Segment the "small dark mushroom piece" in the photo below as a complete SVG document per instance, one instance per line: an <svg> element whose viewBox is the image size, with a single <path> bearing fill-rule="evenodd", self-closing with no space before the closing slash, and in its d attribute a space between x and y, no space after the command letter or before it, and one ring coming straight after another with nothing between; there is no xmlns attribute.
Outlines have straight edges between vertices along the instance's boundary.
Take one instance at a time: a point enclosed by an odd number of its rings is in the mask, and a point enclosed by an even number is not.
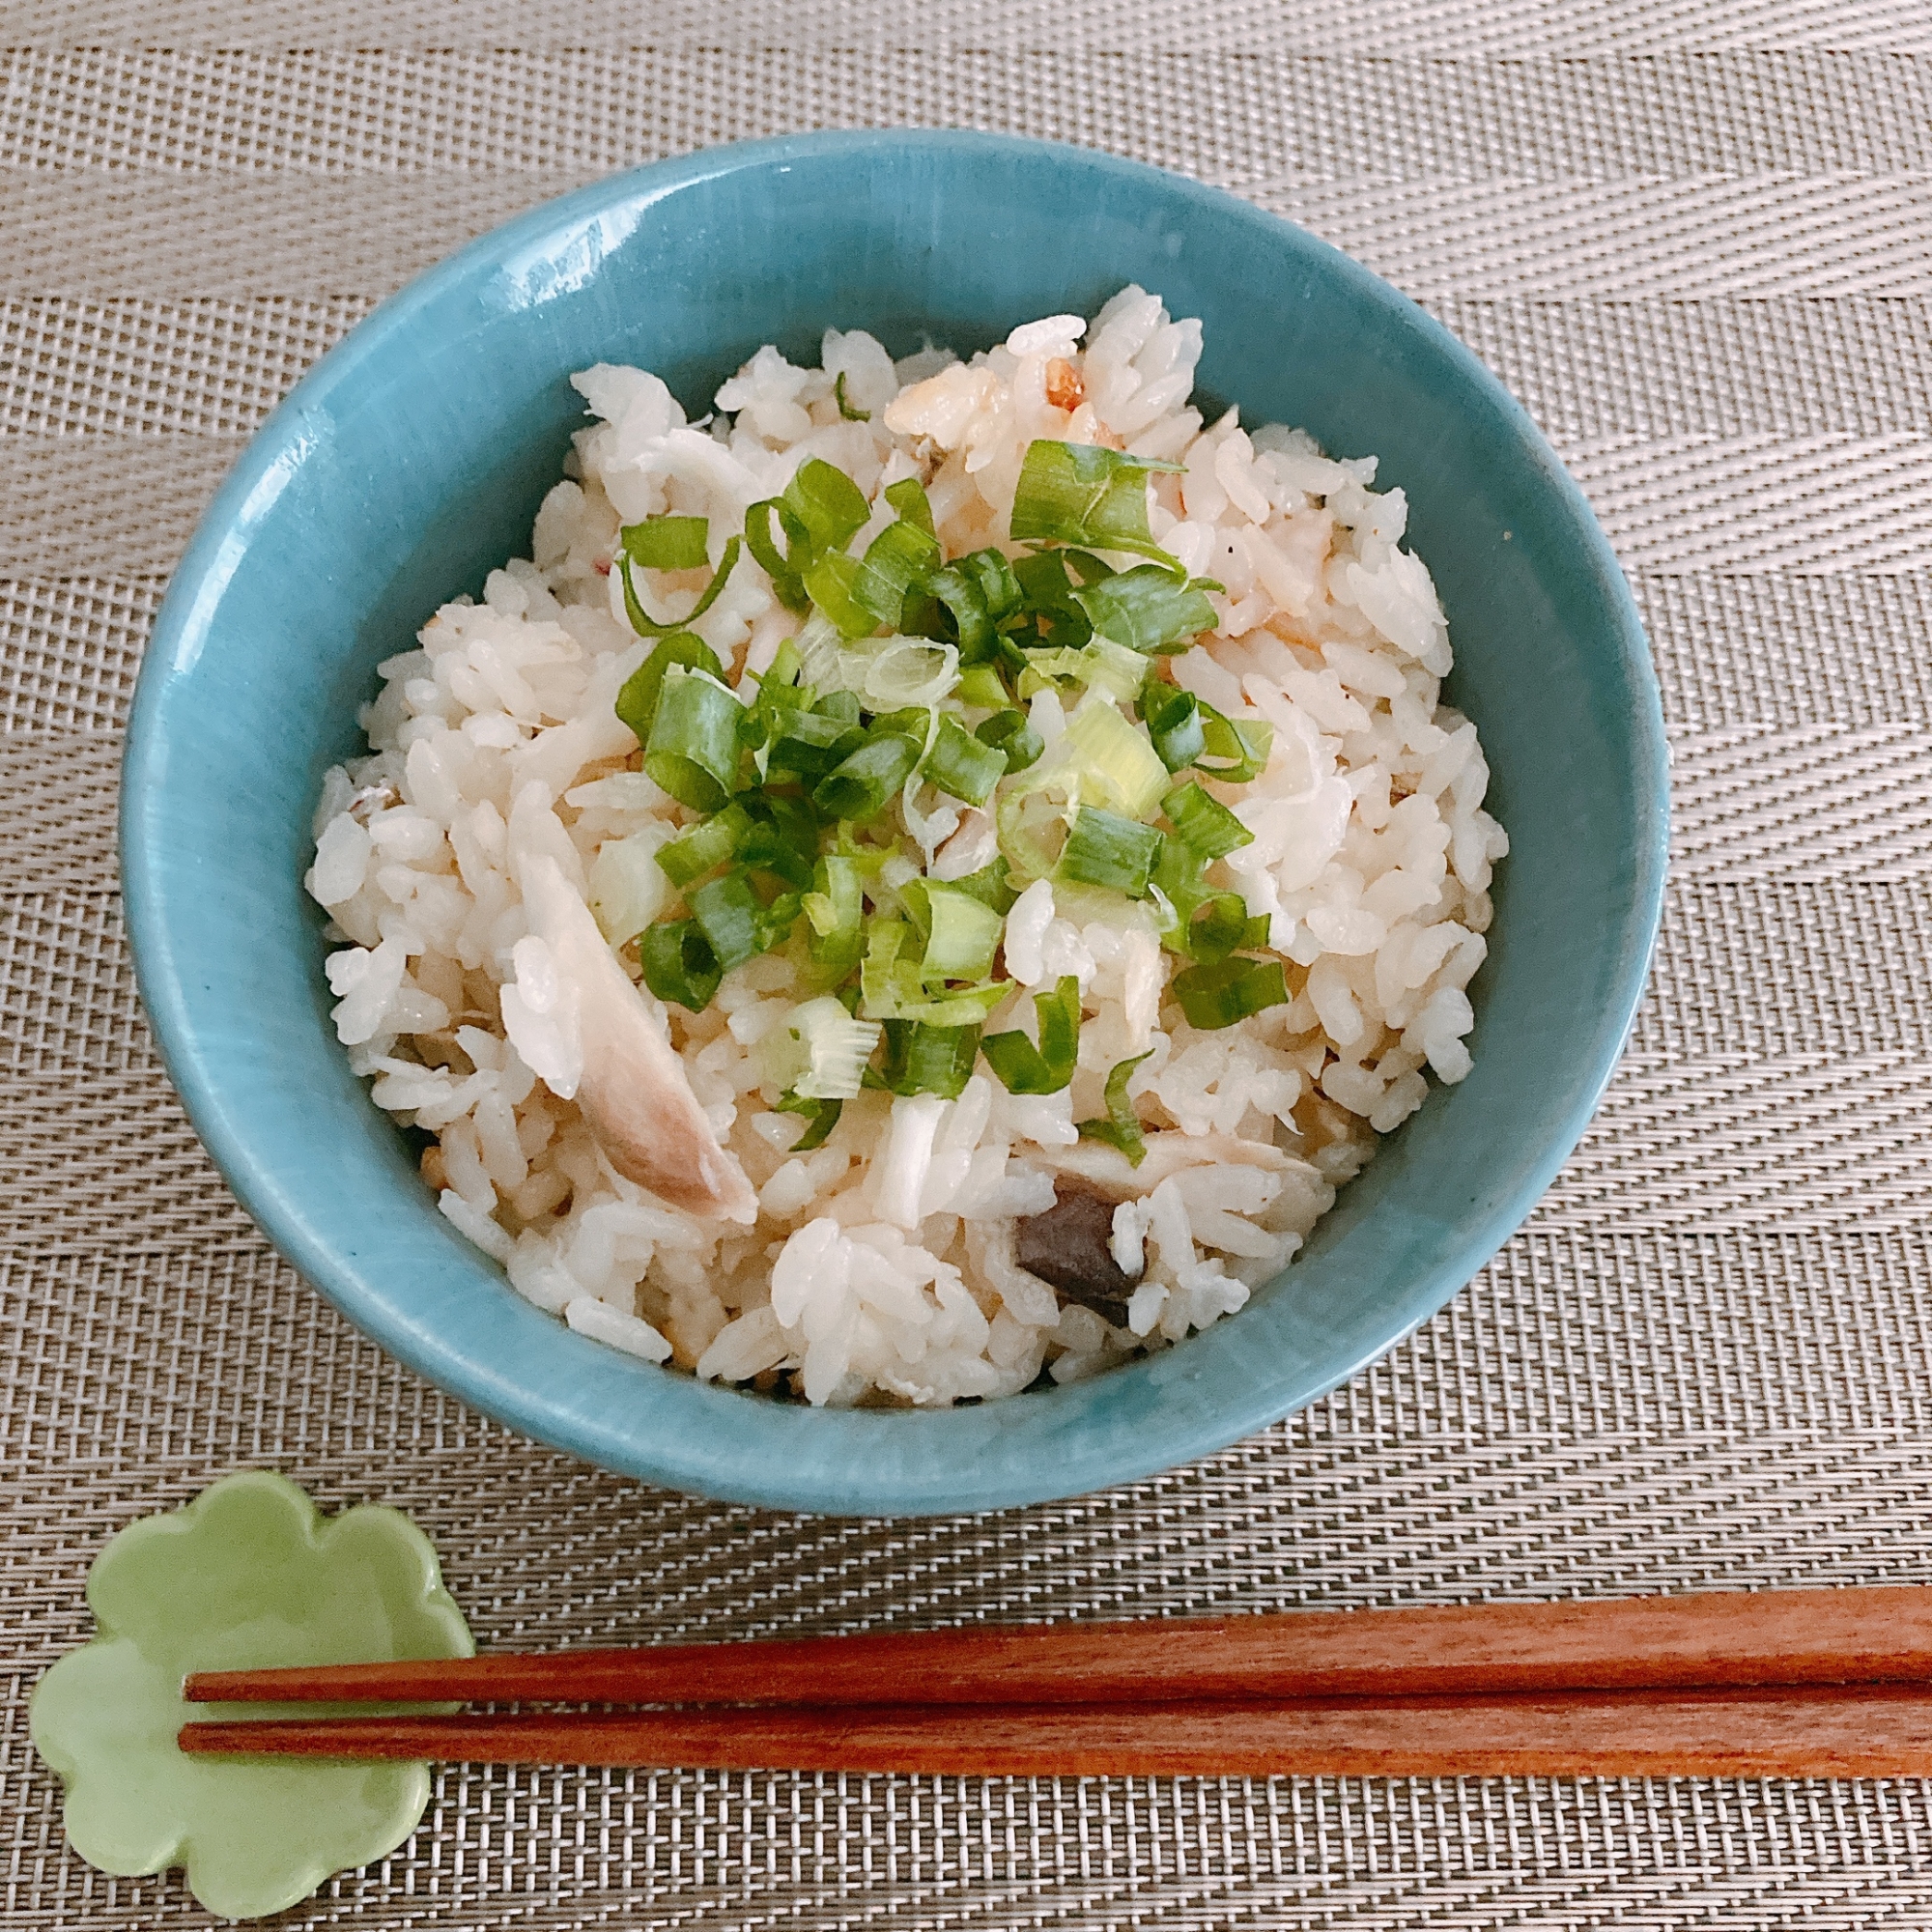
<svg viewBox="0 0 1932 1932"><path fill-rule="evenodd" d="M1115 1202L1091 1190L1069 1187L1059 1181L1053 1208L1016 1222L1014 1257L1019 1266L1048 1283L1065 1298L1093 1310L1116 1327L1127 1324L1126 1302L1136 1284L1118 1264L1110 1247Z"/></svg>

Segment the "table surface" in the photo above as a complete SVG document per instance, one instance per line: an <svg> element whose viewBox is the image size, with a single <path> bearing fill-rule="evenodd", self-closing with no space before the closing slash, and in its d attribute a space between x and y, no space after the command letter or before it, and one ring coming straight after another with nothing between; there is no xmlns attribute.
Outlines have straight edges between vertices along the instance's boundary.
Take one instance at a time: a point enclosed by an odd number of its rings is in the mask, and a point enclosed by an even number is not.
<svg viewBox="0 0 1932 1932"><path fill-rule="evenodd" d="M0 1745L1 1928L123 1928L210 1923L178 1881L109 1881L63 1850L57 1790L25 1741L26 1689L85 1630L84 1567L109 1532L242 1464L283 1468L331 1506L374 1497L426 1525L485 1644L914 1627L961 1621L1932 1579L1932 1266L1926 1251L1932 1105L1932 16L1918 0L798 0L777 11L737 0L9 0L0 120L0 1472L11 1702ZM118 739L146 630L194 518L264 412L372 303L473 233L606 170L720 141L807 128L904 122L993 128L1104 146L1224 185L1329 237L1432 308L1524 400L1598 506L1650 624L1675 749L1677 857L1653 987L1600 1119L1527 1226L1439 1319L1328 1401L1222 1456L1126 1490L998 1517L891 1524L775 1517L647 1490L530 1446L386 1361L271 1254L199 1151L143 1028L125 949L112 847ZM415 1837L283 1922L361 1927L1898 1926L1932 1924L1932 1812L1925 1785L1672 1781L1009 1780L452 1770Z"/></svg>

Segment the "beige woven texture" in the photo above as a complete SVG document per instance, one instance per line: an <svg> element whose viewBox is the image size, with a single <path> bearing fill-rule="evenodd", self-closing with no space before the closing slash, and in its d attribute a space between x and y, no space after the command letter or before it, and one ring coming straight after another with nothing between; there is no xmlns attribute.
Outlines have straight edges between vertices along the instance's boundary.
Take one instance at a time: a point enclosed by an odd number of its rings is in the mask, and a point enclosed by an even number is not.
<svg viewBox="0 0 1932 1932"><path fill-rule="evenodd" d="M956 1621L1932 1578L1932 1265L1927 1256L1932 1051L1932 13L1915 0L877 0L712 1L210 0L11 1L0 109L0 1482L12 1697L0 1747L1 1927L126 1928L208 1923L178 1880L108 1881L64 1851L56 1789L25 1743L25 1690L86 1628L83 1571L110 1531L242 1464L283 1468L332 1506L377 1497L418 1517L486 1644L913 1627ZM1653 990L1600 1119L1524 1231L1439 1319L1333 1398L1221 1457L1125 1491L1004 1516L893 1525L772 1517L649 1491L532 1447L403 1372L355 1334L267 1248L197 1147L140 1020L121 929L112 843L118 736L148 624L198 511L268 407L381 296L475 232L606 170L718 141L804 128L908 122L1005 128L1112 148L1224 185L1327 236L1431 306L1527 403L1595 501L1650 621L1677 756L1677 862ZM1925 1786L1680 1781L1006 1780L449 1770L416 1836L287 1918L298 1927L1932 1927L1932 1810Z"/></svg>

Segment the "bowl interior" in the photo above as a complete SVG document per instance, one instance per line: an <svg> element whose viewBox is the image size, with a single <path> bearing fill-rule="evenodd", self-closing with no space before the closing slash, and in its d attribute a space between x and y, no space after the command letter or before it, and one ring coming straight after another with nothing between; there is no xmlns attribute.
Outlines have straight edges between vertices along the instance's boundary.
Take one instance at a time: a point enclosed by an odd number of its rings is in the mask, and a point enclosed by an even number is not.
<svg viewBox="0 0 1932 1932"><path fill-rule="evenodd" d="M1607 546L1546 444L1473 357L1396 293L1309 236L1219 192L1093 153L978 135L819 135L718 152L619 177L532 213L453 257L365 322L275 413L216 500L172 586L141 675L126 769L122 839L131 931L147 1008L196 1125L250 1211L301 1270L386 1348L482 1409L610 1467L695 1492L773 1505L876 1515L995 1507L1089 1491L1212 1451L1345 1379L1441 1305L1507 1237L1577 1138L1628 1029L1656 925L1665 828L1661 717L1641 630ZM697 1384L582 1340L523 1302L434 1209L401 1136L351 1074L328 1021L320 914L299 888L322 771L358 748L355 710L435 608L527 547L530 520L583 415L567 375L595 361L634 361L663 374L693 414L761 342L815 362L824 327L867 327L899 354L928 339L970 352L1037 314L1093 308L1132 280L1205 322L1201 388L1239 404L1244 421L1304 424L1334 453L1379 455L1379 484L1407 491L1412 543L1436 577L1458 658L1448 696L1479 721L1513 853L1500 871L1491 956L1475 985L1474 1074L1433 1096L1349 1190L1292 1268L1232 1322L1091 1382L942 1413L813 1412Z"/></svg>

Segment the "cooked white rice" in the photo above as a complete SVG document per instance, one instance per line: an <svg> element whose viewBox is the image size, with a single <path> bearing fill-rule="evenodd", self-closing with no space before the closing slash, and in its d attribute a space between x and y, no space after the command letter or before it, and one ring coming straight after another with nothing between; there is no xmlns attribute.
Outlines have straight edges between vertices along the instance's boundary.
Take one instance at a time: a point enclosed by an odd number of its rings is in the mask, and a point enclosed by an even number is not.
<svg viewBox="0 0 1932 1932"><path fill-rule="evenodd" d="M446 1217L505 1268L516 1291L589 1337L702 1377L835 1403L947 1404L1080 1378L1233 1315L1286 1264L1382 1135L1470 1067L1468 982L1485 956L1492 869L1508 841L1482 807L1489 774L1474 724L1437 701L1451 645L1428 570L1404 549L1404 493L1374 493L1375 458L1329 459L1299 430L1204 421L1188 403L1202 329L1130 286L1093 319L1044 318L967 364L932 351L895 363L868 334L826 332L821 368L796 368L768 346L718 391L716 414L694 426L655 375L604 364L574 377L593 417L535 521L531 555L491 573L482 598L439 610L360 715L371 753L327 775L307 888L328 912L335 1028L378 1104L433 1138L421 1165ZM675 898L653 854L691 816L640 772L638 742L611 705L649 649L631 630L611 554L620 525L673 511L732 530L810 454L846 470L871 498L902 476L925 481L945 554L1001 546L1024 450L1040 436L1185 463L1151 483L1152 534L1193 572L1220 581L1217 634L1174 662L1177 681L1232 717L1260 715L1275 726L1268 767L1250 786L1208 785L1256 836L1220 864L1287 963L1293 1002L1216 1032L1194 1032L1161 992L1179 961L1160 949L1151 918L1123 925L1088 917L1079 892L1035 882L1008 917L1005 972L1027 993L1076 974L1086 1013L1073 1085L1042 1098L1009 1094L983 1063L957 1099L862 1093L822 1148L794 1154L801 1118L778 1111L799 983L789 955L768 952L732 971L700 1014L636 996L661 1017L713 1133L757 1192L754 1222L705 1219L657 1199L613 1168L577 1097L599 1039L583 1036L574 992L526 915L523 887L537 857L551 859L610 932L634 933ZM1118 1326L1014 1264L1015 1223L1053 1205L1056 1173L1102 1168L1115 1194L1113 1256L1137 1285ZM696 629L736 677L755 678L798 626L748 556ZM1115 1062L1151 1050L1128 1086L1152 1150L1141 1170L1077 1135ZM1077 369L1086 397L1069 415L1045 396L1054 359ZM1043 692L1032 721L1050 742L1065 713ZM1028 1026L1032 1003L1019 992L987 1028ZM869 421L844 420L833 392L838 375Z"/></svg>

